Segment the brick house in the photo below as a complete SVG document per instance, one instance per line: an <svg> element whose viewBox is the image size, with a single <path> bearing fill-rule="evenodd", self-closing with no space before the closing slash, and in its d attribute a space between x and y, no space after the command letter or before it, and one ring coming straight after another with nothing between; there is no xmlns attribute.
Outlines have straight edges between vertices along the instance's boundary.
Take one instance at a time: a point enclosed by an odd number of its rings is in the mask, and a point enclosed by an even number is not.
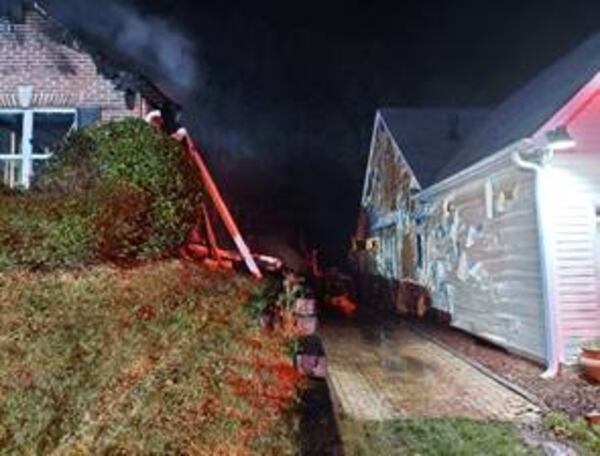
<svg viewBox="0 0 600 456"><path fill-rule="evenodd" d="M160 109L171 114L179 108L143 76L112 58L107 57L75 36L61 24L52 18L36 2L19 0L0 0L0 183L9 187L28 188L33 176L42 169L50 155L50 149L73 129L95 122L131 117L144 117L151 109Z"/></svg>

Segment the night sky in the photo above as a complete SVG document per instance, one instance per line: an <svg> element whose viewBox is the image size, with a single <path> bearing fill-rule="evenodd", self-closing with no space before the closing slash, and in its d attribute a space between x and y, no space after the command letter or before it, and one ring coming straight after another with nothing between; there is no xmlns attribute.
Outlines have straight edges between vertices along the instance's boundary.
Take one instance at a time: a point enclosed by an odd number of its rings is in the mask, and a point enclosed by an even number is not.
<svg viewBox="0 0 600 456"><path fill-rule="evenodd" d="M593 32L600 31L600 0L411 1L279 2L249 1L244 3L186 0L125 0L114 3L128 6L151 25L160 21L159 34L177 33L183 37L198 68L183 84L172 70L149 65L148 50L133 51L131 58L150 70L151 77L171 91L184 106L184 121L204 148L215 175L246 233L258 234L283 233L293 242L303 238L306 243L317 245L330 260L341 259L355 223L374 112L378 106L488 106L496 103ZM47 0L48 6L55 15L115 45L108 26L97 27L99 19L127 28L126 18L106 7L107 2ZM184 59L175 66L188 66Z"/></svg>

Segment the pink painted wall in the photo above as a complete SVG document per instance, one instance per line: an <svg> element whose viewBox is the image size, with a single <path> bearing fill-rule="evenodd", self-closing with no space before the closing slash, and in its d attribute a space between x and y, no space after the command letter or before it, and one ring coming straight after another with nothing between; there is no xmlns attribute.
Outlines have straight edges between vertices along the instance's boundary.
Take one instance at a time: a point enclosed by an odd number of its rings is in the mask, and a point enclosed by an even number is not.
<svg viewBox="0 0 600 456"><path fill-rule="evenodd" d="M551 184L551 192L543 197L550 198L550 214L552 222L547 229L552 247L552 277L554 298L557 305L558 328L561 350L561 361L569 363L576 362L581 343L587 340L600 337L600 218L600 121L600 77L597 76L540 131L547 131L559 125L566 125L571 135L577 142L575 150L559 152L549 166L547 177Z"/></svg>

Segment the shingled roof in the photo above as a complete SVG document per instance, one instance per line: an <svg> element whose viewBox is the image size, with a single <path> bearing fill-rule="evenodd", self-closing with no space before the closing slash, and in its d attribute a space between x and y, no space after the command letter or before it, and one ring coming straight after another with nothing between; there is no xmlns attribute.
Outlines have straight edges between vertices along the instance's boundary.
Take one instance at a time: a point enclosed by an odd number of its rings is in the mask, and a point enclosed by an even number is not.
<svg viewBox="0 0 600 456"><path fill-rule="evenodd" d="M531 136L542 126L600 71L600 33L595 33L573 51L546 69L538 76L493 109L429 108L384 108L379 111L391 133L423 189L443 180L457 173L517 141Z"/></svg>
<svg viewBox="0 0 600 456"><path fill-rule="evenodd" d="M384 108L379 111L387 127L408 163L421 187L425 188L434 183L436 176L440 171L458 151L470 133L482 123L489 113L489 109L423 108Z"/></svg>
<svg viewBox="0 0 600 456"><path fill-rule="evenodd" d="M595 33L573 51L546 69L538 76L503 102L492 112L481 126L469 136L454 158L440 171L435 180L441 181L491 155L514 142L531 136L562 107L587 83L600 71L600 33Z"/></svg>

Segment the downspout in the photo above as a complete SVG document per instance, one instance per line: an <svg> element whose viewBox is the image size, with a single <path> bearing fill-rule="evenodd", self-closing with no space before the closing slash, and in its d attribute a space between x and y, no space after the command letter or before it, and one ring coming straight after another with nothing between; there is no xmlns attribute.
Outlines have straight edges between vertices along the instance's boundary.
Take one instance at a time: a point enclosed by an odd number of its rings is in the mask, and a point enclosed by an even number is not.
<svg viewBox="0 0 600 456"><path fill-rule="evenodd" d="M556 314L557 310L551 287L549 281L552 277L552 272L550 262L550 256L551 254L548 239L548 234L544 228L548 224L544 223L546 217L545 210L542 206L542 199L545 192L545 180L543 175L544 167L553 157L553 151L548 149L541 164L534 163L523 159L519 151L515 151L511 157L513 162L519 169L535 173L535 183L538 236L540 252L542 274L543 296L545 305L546 349L546 362L547 368L545 372L541 374L541 378L548 379L553 378L558 374L560 365L559 356L558 325L556 319Z"/></svg>

